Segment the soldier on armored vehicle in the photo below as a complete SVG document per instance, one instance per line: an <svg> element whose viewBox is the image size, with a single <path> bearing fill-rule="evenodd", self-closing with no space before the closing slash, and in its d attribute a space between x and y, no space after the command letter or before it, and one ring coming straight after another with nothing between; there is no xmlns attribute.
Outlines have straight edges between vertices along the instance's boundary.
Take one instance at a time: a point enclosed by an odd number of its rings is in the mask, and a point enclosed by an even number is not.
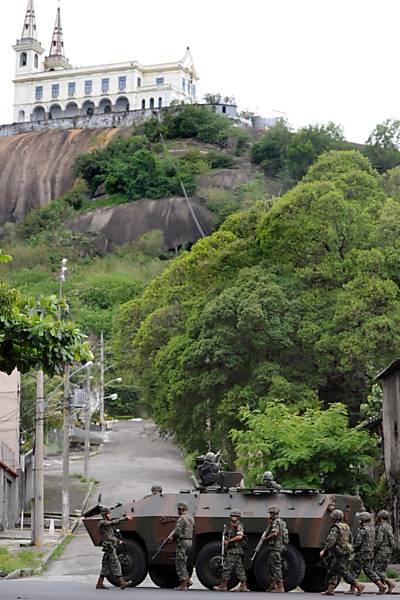
<svg viewBox="0 0 400 600"><path fill-rule="evenodd" d="M220 470L219 465L217 461L217 456L212 452L207 452L204 458L203 462L200 463L197 468L197 475L200 482L203 487L211 486L216 484L217 479L217 475Z"/></svg>

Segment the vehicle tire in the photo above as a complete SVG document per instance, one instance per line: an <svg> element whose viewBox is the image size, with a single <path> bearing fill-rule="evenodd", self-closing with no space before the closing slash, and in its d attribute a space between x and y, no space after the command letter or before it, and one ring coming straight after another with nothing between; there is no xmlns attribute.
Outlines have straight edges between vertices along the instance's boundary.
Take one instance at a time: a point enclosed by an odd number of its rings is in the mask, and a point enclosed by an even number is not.
<svg viewBox="0 0 400 600"><path fill-rule="evenodd" d="M253 568L250 570L246 571L247 581L247 587L252 591L256 592L261 591L266 591L259 584L255 575L254 569Z"/></svg>
<svg viewBox="0 0 400 600"><path fill-rule="evenodd" d="M123 579L130 582L130 587L136 587L147 577L147 564L145 552L140 544L133 540L124 540L125 543L118 545L117 551L120 559ZM117 579L113 576L108 576L107 579L113 585L118 587ZM127 554L125 548L126 546Z"/></svg>
<svg viewBox="0 0 400 600"><path fill-rule="evenodd" d="M302 583L305 572L305 562L304 558L298 549L288 543L285 550L285 556L287 564L287 572L284 578L284 589L288 592L294 589ZM269 548L265 546L259 553L256 558L254 568L255 575L260 586L265 590L269 588L270 583L270 579L266 569Z"/></svg>
<svg viewBox="0 0 400 600"><path fill-rule="evenodd" d="M211 590L217 585L221 583L222 568L221 549L221 542L215 541L207 544L201 549L197 556L196 563L196 573L199 580L203 586ZM238 579L234 575L228 583L229 590L238 584Z"/></svg>
<svg viewBox="0 0 400 600"><path fill-rule="evenodd" d="M173 589L179 585L179 579L176 573L175 567L169 566L159 565L161 566L151 566L149 569L149 574L151 579L155 585L161 588L169 589Z"/></svg>
<svg viewBox="0 0 400 600"><path fill-rule="evenodd" d="M319 567L306 567L305 574L303 580L300 585L301 589L305 592L314 593L319 593L325 590L327 585L327 572L325 568Z"/></svg>

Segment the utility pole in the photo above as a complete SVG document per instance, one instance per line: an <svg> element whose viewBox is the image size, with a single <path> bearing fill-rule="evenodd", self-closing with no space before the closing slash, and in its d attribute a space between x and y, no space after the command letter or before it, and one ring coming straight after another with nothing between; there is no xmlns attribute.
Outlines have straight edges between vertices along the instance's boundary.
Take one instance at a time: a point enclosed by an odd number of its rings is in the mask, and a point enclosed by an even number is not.
<svg viewBox="0 0 400 600"><path fill-rule="evenodd" d="M34 467L34 515L31 515L33 526L33 545L41 548L44 544L44 479L43 462L44 458L43 441L44 411L44 374L42 370L37 371L36 390L36 419L35 442Z"/></svg>
<svg viewBox="0 0 400 600"><path fill-rule="evenodd" d="M65 532L69 530L69 519L70 511L69 492L70 488L69 481L69 464L70 442L70 383L69 379L70 375L70 366L66 364L65 369L64 391L63 406L63 454L62 495L62 528Z"/></svg>
<svg viewBox="0 0 400 600"><path fill-rule="evenodd" d="M90 394L90 365L86 369L85 392L85 433L84 456L84 477L87 478L89 477L89 468L90 446L90 427L91 417Z"/></svg>
<svg viewBox="0 0 400 600"><path fill-rule="evenodd" d="M100 421L101 431L103 432L105 428L105 422L104 391L104 333L102 330L100 340Z"/></svg>

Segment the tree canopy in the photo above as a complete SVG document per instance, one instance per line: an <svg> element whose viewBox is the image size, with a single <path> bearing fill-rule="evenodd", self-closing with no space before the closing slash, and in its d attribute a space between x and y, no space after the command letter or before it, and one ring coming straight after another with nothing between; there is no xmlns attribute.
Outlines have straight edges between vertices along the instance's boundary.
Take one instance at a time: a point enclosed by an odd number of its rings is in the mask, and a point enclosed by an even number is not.
<svg viewBox="0 0 400 600"><path fill-rule="evenodd" d="M222 443L233 458L235 451L229 438L229 430L244 428L240 418L242 408L264 412L271 402L280 402L298 412L325 409L339 401L347 406L352 424L357 420L360 404L366 401L374 375L398 351L400 324L398 249L398 218L400 203L386 195L381 177L358 151L330 151L319 158L298 185L274 202L271 209L261 204L246 212L232 215L215 234L198 242L193 249L176 260L147 288L142 296L123 306L116 321L117 352L139 383L144 400L161 427L174 431L179 442L189 450L203 450L209 441L216 447Z"/></svg>

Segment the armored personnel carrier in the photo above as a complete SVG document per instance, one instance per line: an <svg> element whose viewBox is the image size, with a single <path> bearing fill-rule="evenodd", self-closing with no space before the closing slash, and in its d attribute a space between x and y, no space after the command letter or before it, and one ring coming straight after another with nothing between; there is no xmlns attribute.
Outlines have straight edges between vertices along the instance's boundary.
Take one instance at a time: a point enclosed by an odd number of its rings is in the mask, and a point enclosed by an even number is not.
<svg viewBox="0 0 400 600"><path fill-rule="evenodd" d="M324 590L326 571L320 560L319 553L330 525L330 513L335 507L344 511L346 521L354 531L356 524L356 513L363 509L361 498L352 496L324 494L317 490L307 489L291 489L274 492L258 487L250 489L241 488L242 473L219 473L215 485L159 495L153 495L122 505L117 505L112 511L114 519L125 514L132 514L134 519L121 524L121 542L119 549L124 578L130 581L132 586L138 586L148 574L156 585L162 588L173 588L179 583L174 569L175 543L167 544L157 556L153 558L160 545L174 528L177 517L177 503L183 501L188 504L190 513L195 517L195 532L193 562L199 580L208 590L220 582L222 564L221 551L221 533L233 507L240 510L248 541L245 557L249 588L255 591L267 589L269 583L266 567L267 546L263 546L253 562L251 559L258 541L266 526L267 508L272 505L278 505L282 517L286 520L290 541L286 550L287 571L284 583L285 589L289 591L299 586L306 592L318 592ZM102 540L98 525L101 506L98 504L84 515L84 524L94 544L100 547ZM238 582L232 579L229 584L233 588ZM117 583L110 578L112 585Z"/></svg>

